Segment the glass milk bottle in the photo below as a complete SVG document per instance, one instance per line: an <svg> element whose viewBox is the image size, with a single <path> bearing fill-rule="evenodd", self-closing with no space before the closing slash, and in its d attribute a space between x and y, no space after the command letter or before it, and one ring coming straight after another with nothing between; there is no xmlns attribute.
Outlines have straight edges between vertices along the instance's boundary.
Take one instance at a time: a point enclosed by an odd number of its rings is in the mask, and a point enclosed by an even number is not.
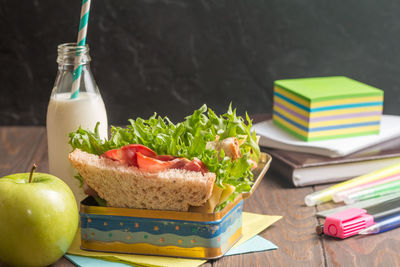
<svg viewBox="0 0 400 267"><path fill-rule="evenodd" d="M57 59L58 67L58 71L54 87L51 94L47 112L47 120L46 124L48 143L49 167L50 173L60 178L69 185L75 196L78 203L85 197L83 190L80 186L79 181L75 178L76 172L71 166L68 159L68 155L72 150L71 146L68 144L70 132L76 131L79 127L93 131L97 122L100 122L99 133L102 139L107 138L107 131L108 127L106 110L101 96L95 81L90 70L89 64L91 59L89 55L89 48L87 45L83 46L77 46L75 42L58 45L58 55ZM80 60L79 64L83 67L80 80L79 93L76 98L71 98L71 89L73 77L75 54L80 54Z"/></svg>

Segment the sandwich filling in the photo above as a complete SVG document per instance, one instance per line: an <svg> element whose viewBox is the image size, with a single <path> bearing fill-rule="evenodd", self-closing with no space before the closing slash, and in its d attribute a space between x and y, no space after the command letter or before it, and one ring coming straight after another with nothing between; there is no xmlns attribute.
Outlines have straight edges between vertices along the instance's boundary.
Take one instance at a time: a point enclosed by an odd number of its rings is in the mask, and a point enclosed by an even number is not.
<svg viewBox="0 0 400 267"><path fill-rule="evenodd" d="M130 166L134 166L141 170L149 172L157 172L164 171L170 169L180 169L204 173L208 172L207 168L202 161L195 157L190 161L189 159L182 157L177 157L170 155L156 155L158 154L146 146L139 144L130 144L117 149L113 149L108 151L101 155L103 157L108 158L126 165Z"/></svg>

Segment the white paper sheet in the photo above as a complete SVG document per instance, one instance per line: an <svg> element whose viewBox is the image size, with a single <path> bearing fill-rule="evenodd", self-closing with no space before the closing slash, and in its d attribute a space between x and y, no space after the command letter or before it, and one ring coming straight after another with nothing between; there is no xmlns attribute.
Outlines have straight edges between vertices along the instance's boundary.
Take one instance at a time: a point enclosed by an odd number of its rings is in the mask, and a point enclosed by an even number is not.
<svg viewBox="0 0 400 267"><path fill-rule="evenodd" d="M339 157L344 156L368 147L400 136L400 116L388 115L382 115L379 135L372 135L319 141L314 141L308 142L300 140L296 137L275 125L272 120L264 121L253 125L253 128L260 137L260 145L267 147L316 154L331 157Z"/></svg>

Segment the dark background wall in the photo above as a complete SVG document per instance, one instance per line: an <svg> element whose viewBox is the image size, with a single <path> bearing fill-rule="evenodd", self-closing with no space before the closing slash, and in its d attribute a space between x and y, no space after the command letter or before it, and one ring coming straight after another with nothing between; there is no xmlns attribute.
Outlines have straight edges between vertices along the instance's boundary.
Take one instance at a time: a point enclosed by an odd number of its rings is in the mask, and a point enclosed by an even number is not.
<svg viewBox="0 0 400 267"><path fill-rule="evenodd" d="M345 75L383 89L385 93L384 113L400 115L400 2L396 0L379 1L369 0L202 0L93 0L89 22L88 43L91 49L92 63L91 67L107 108L110 122L116 124L125 123L128 118L137 116L146 117L156 112L178 121L205 102L219 113L224 112L231 100L242 115L246 109L250 114L271 112L273 81L277 79L314 76ZM57 69L56 58L57 44L76 41L80 9L80 0L0 0L0 93L0 125L44 125L47 106Z"/></svg>

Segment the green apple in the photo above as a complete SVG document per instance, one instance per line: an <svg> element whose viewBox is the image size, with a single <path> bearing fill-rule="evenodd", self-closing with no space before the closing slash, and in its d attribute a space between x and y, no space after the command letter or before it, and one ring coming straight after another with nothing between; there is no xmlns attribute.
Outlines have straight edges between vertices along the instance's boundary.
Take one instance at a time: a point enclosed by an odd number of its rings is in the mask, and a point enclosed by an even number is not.
<svg viewBox="0 0 400 267"><path fill-rule="evenodd" d="M73 240L77 230L79 220L78 215L78 210L74 196L71 190L63 181L56 177L49 174L41 173L33 173L36 166L33 167L31 173L19 173L10 175L0 178L0 260L7 264L18 266L45 266L54 263L67 251Z"/></svg>

